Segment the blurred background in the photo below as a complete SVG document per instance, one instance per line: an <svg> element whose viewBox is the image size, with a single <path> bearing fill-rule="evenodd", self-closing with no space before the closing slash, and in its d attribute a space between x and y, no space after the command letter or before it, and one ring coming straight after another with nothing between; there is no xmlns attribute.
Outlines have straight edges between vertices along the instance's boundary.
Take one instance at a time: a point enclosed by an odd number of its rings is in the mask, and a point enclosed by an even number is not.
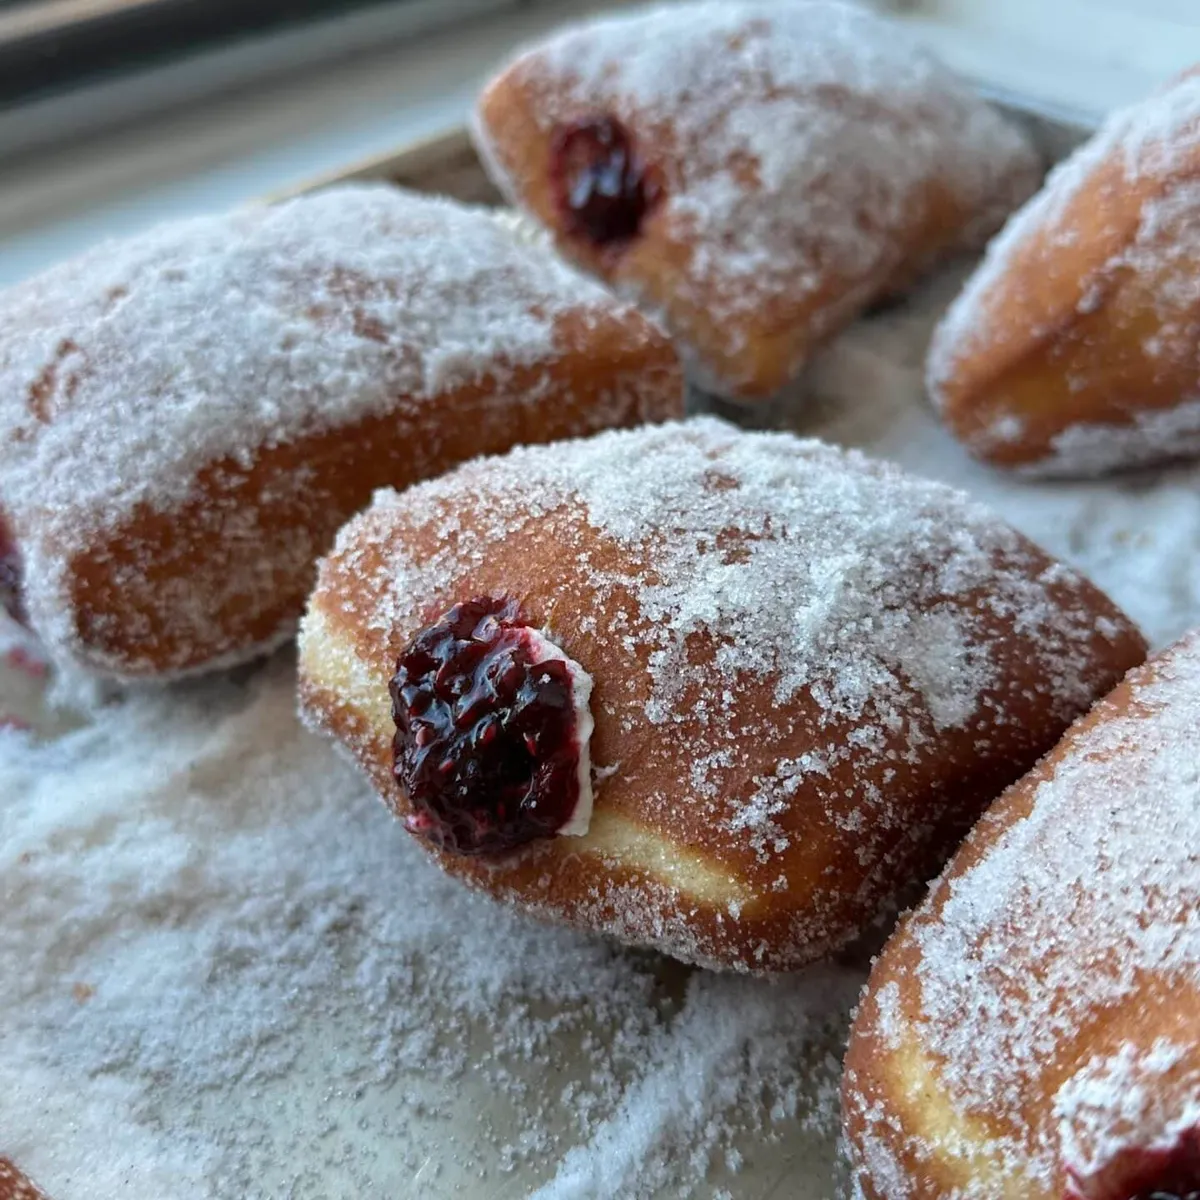
<svg viewBox="0 0 1200 1200"><path fill-rule="evenodd" d="M0 0L0 106L8 115L3 127L5 151L14 151L111 122L144 114L147 110L271 77L423 34L489 13L529 6L531 0Z"/></svg>
<svg viewBox="0 0 1200 1200"><path fill-rule="evenodd" d="M595 9L622 6L593 0L0 0L0 284L23 276L110 233L128 232L159 218L218 208L283 189L461 124L481 79L515 44ZM1142 94L1171 71L1200 59L1200 0L873 0L911 25L952 64L995 94L1092 123L1109 108Z"/></svg>

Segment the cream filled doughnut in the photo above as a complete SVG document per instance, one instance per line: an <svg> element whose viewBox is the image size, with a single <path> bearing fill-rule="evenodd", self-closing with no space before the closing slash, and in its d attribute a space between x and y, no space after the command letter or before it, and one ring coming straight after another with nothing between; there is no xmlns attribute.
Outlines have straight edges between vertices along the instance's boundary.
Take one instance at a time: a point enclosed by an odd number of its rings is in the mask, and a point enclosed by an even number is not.
<svg viewBox="0 0 1200 1200"><path fill-rule="evenodd" d="M383 484L406 485L481 453L680 414L683 384L673 350L652 323L483 211L382 186L349 186L282 204L168 225L60 266L0 294L0 597L22 612L59 662L122 678L171 676L250 656L290 635L312 583L314 564L341 524Z"/></svg>
<svg viewBox="0 0 1200 1200"><path fill-rule="evenodd" d="M972 820L1144 652L1140 636L1101 593L957 492L811 440L743 432L707 419L512 451L399 493L385 491L343 530L323 566L300 633L300 693L305 719L338 740L445 870L511 904L705 965L764 973L793 968L849 941L899 887L927 877Z"/></svg>
<svg viewBox="0 0 1200 1200"><path fill-rule="evenodd" d="M844 1112L859 1196L875 1200L1008 1200L1195 1200L1200 1187L1200 637L1194 633L1142 666L1072 728L1052 753L990 808L919 908L903 922L875 966L852 1033L845 1071Z"/></svg>
<svg viewBox="0 0 1200 1200"><path fill-rule="evenodd" d="M635 10L572 27L521 54L497 74L478 100L475 141L499 188L553 232L562 251L663 317L698 382L718 394L747 400L771 396L796 376L814 347L883 295L903 286L947 251L980 244L1036 186L1040 164L1024 136L912 42L905 31L856 7L824 0L709 2Z"/></svg>

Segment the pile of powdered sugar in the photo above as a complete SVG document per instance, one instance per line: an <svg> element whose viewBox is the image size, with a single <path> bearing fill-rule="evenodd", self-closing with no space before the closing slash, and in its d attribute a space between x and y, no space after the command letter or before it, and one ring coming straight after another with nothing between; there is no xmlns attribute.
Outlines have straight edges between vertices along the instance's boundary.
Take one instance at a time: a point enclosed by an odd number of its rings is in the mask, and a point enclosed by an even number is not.
<svg viewBox="0 0 1200 1200"><path fill-rule="evenodd" d="M478 1194L514 1200L541 1186L545 1196L780 1195L829 1200L840 1032L862 972L829 968L777 984L687 972L573 933L529 924L443 879L327 745L301 732L293 714L291 661L280 659L248 681L213 681L114 705L87 728L41 744L0 732L0 1006L6 1014L0 1068L0 1146L60 1200L112 1195L137 1198ZM931 325L953 291L944 279L905 306L856 325L813 366L807 404L759 411L755 418L830 436L966 488L1026 533L1091 574L1162 644L1200 619L1200 471L1181 469L1093 484L1032 484L979 467L939 426L922 399L922 359ZM17 696L3 676L3 705Z"/></svg>
<svg viewBox="0 0 1200 1200"><path fill-rule="evenodd" d="M540 1183L545 1197L649 1195L663 1184L696 1186L711 1165L717 1179L755 1151L759 1131L831 1133L838 1033L860 975L831 967L773 986L685 971L570 932L534 925L466 892L431 866L351 771L295 722L293 663L276 660L240 686L231 680L127 701L91 726L40 746L13 732L0 733L0 859L4 920L0 925L0 1005L7 1015L0 1073L2 1147L58 1200L113 1195L133 1197L439 1195L470 1184L486 1195L517 1195ZM780 1171L797 1152L775 1152Z"/></svg>

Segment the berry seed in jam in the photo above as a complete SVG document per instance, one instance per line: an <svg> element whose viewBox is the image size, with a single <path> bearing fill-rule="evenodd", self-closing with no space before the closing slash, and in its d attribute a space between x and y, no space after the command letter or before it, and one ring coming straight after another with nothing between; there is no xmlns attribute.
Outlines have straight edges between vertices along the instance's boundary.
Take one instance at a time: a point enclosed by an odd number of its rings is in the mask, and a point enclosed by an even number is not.
<svg viewBox="0 0 1200 1200"><path fill-rule="evenodd" d="M413 807L405 827L446 851L464 856L501 853L538 838L585 831L592 799L587 745L593 725L587 706L592 680L521 619L519 605L507 598L481 597L455 605L447 614L421 631L400 658L390 688L395 726L394 775Z"/></svg>
<svg viewBox="0 0 1200 1200"><path fill-rule="evenodd" d="M11 532L2 514L0 514L0 608L7 612L13 619L21 623L26 622L22 597L20 556Z"/></svg>
<svg viewBox="0 0 1200 1200"><path fill-rule="evenodd" d="M1184 1132L1173 1145L1149 1149L1125 1149L1105 1169L1101 1178L1089 1181L1085 1189L1074 1183L1068 1189L1066 1200L1200 1200L1200 1128L1193 1128Z"/></svg>
<svg viewBox="0 0 1200 1200"><path fill-rule="evenodd" d="M551 149L551 170L555 199L571 235L586 239L601 249L630 241L638 235L644 220L663 197L656 175L647 169L637 154L630 134L617 118L602 116L566 124L555 132Z"/></svg>

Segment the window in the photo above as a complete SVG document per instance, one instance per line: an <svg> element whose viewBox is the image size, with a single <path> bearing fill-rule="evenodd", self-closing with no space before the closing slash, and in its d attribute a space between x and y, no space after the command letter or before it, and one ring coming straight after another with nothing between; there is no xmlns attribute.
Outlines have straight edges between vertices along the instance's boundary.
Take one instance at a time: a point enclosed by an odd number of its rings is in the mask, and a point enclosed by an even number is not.
<svg viewBox="0 0 1200 1200"><path fill-rule="evenodd" d="M8 107L134 72L261 40L290 40L307 28L392 30L427 28L468 13L507 7L520 0L0 0L0 107ZM345 38L333 37L328 44L330 52L351 49ZM263 59L277 66L278 54ZM311 57L311 44L304 54Z"/></svg>

